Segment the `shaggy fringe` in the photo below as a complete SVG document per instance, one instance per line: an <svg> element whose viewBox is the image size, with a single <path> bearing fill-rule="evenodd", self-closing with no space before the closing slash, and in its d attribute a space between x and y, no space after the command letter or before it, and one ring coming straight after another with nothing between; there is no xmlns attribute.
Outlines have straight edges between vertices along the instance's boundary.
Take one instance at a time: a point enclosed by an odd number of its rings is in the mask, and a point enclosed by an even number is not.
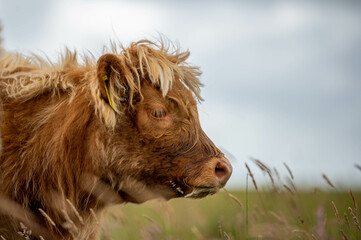
<svg viewBox="0 0 361 240"><path fill-rule="evenodd" d="M78 90L90 92L94 102L96 114L110 127L114 127L116 123L116 115L111 107L102 98L99 89L99 80L96 73L96 65L94 56L86 53L82 58L82 65L78 60L78 54L67 49L60 56L60 63L53 63L46 57L42 57L38 55L24 56L20 54L4 53L0 61L0 84L3 94L18 101L23 102L47 92L51 92L53 96L59 96L61 92L69 92L69 102L71 102ZM114 104L115 112L121 114L123 110L122 106L125 100L132 108L134 98L137 93L142 100L141 81L148 78L152 84L159 87L164 98L172 87L173 83L178 80L188 87L199 101L203 100L200 95L200 88L202 84L198 77L202 74L197 66L189 65L186 61L190 54L188 51L182 52L169 42L162 40L156 43L147 40L131 43L128 47L112 42L110 48L105 50L117 55L121 64L121 69L113 69L115 76L110 82L109 89L111 100Z"/></svg>

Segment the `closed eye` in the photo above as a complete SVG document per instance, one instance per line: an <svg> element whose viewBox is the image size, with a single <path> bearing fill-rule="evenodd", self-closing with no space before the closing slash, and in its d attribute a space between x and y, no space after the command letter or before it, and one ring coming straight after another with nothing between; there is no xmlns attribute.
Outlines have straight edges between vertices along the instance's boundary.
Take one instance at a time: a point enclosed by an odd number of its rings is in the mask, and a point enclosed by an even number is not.
<svg viewBox="0 0 361 240"><path fill-rule="evenodd" d="M160 108L155 108L157 109L151 109L150 113L152 117L156 118L157 119L161 119L165 117L166 115L166 111L164 109Z"/></svg>

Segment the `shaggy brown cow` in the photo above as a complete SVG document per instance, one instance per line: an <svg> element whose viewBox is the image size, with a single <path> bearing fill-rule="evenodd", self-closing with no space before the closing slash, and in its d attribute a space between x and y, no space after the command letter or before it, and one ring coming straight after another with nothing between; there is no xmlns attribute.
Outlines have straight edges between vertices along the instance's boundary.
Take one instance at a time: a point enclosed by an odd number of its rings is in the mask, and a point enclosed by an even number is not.
<svg viewBox="0 0 361 240"><path fill-rule="evenodd" d="M20 54L4 53L0 60L1 125L0 190L0 234L6 239L42 239L93 239L97 237L96 215L108 204L127 202L140 203L153 198L202 197L215 193L227 183L232 171L232 166L201 129L197 111L197 100L201 100L199 89L201 84L198 78L200 72L198 68L185 62L190 52L171 51L162 44L156 44L149 41L139 41L119 50L113 47L112 52L101 56L96 63L91 57L85 57L80 64L76 54L67 50L58 64L51 63L37 56L27 57Z"/></svg>

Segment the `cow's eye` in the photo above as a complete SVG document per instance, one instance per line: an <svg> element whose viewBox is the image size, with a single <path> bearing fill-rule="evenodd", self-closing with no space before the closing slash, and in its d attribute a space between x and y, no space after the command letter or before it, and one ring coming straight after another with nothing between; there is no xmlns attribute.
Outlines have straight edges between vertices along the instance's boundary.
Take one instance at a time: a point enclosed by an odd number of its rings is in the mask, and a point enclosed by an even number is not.
<svg viewBox="0 0 361 240"><path fill-rule="evenodd" d="M156 108L158 109L152 109L151 112L150 111L152 117L159 119L164 118L166 115L166 111L164 109L158 108L160 109Z"/></svg>

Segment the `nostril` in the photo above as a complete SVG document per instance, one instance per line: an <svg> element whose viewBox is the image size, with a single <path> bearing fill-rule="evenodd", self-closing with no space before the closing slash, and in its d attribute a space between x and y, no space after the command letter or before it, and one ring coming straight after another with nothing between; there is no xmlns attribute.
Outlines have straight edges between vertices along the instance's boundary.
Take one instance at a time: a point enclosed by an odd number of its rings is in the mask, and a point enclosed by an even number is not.
<svg viewBox="0 0 361 240"><path fill-rule="evenodd" d="M228 162L222 161L220 161L216 164L215 169L215 175L218 180L218 181L221 185L225 185L228 180L230 177L232 170L232 168Z"/></svg>
<svg viewBox="0 0 361 240"><path fill-rule="evenodd" d="M226 171L224 167L221 163L217 163L215 170L215 174L218 179L220 179L224 178L225 174L226 176Z"/></svg>
<svg viewBox="0 0 361 240"><path fill-rule="evenodd" d="M232 166L230 162L224 157L214 157L209 159L206 163L201 162L203 163L202 168L197 178L194 179L190 184L190 185L202 187L211 188L215 190L217 190L225 186L225 185L231 176L232 172Z"/></svg>

